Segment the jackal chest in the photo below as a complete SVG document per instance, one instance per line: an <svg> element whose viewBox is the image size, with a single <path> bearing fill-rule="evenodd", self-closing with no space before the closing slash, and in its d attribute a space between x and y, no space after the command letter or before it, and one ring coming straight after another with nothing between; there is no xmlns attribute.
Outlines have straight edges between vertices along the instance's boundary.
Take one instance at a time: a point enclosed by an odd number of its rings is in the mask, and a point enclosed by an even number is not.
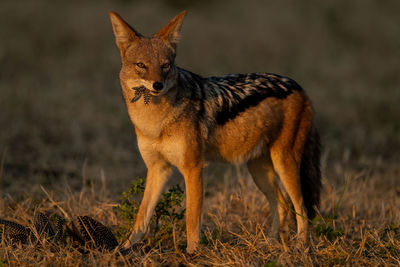
<svg viewBox="0 0 400 267"><path fill-rule="evenodd" d="M130 118L132 122L135 127L135 129L140 131L142 135L146 136L149 138L158 138L162 133L166 123L168 123L169 119L168 112L163 110L157 109L150 105L146 105L143 103L137 103L133 104L128 104L128 113Z"/></svg>
<svg viewBox="0 0 400 267"><path fill-rule="evenodd" d="M161 134L163 129L162 124L162 120L158 121L150 120L148 120L142 117L137 117L133 115L132 114L131 119L131 120L134 125L137 132L140 131L142 135L144 135L150 138L156 138L160 136Z"/></svg>
<svg viewBox="0 0 400 267"><path fill-rule="evenodd" d="M156 162L161 160L166 161L173 165L178 167L183 165L186 144L179 135L164 135L158 138L151 138L139 134L137 135L138 145L141 153L144 160L148 163Z"/></svg>

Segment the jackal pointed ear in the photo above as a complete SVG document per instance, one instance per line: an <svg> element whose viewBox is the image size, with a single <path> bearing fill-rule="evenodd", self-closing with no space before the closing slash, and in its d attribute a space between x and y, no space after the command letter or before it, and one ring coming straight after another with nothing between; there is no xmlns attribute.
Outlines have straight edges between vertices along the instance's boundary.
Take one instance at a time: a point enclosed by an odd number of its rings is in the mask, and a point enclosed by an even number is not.
<svg viewBox="0 0 400 267"><path fill-rule="evenodd" d="M137 32L129 25L116 13L110 10L109 14L112 26L116 41L116 43L120 50L122 56L129 44L142 36Z"/></svg>
<svg viewBox="0 0 400 267"><path fill-rule="evenodd" d="M179 34L184 16L186 15L186 11L184 11L180 13L170 21L157 33L153 36L168 41L175 49L179 39Z"/></svg>

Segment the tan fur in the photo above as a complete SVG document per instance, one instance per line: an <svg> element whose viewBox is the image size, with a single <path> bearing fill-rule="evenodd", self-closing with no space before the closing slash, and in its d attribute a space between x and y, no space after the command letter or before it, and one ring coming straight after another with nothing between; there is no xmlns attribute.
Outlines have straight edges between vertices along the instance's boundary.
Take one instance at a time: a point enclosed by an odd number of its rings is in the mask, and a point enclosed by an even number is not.
<svg viewBox="0 0 400 267"><path fill-rule="evenodd" d="M184 13L180 13L156 34L149 39L140 35L114 12L109 12L117 44L120 50L122 62L120 77L122 89L130 119L135 127L139 148L148 170L145 192L132 233L124 247L129 247L139 240L145 232L154 208L171 173L171 166L176 166L184 176L186 188L186 219L188 244L187 251L192 252L198 248L201 220L203 196L202 170L207 161L221 161L235 163L247 163L250 172L256 184L265 195L270 203L273 216L272 236L276 236L286 217L287 209L283 206L290 202L285 199L277 181L278 175L297 213L297 230L302 239L306 240L307 230L306 212L303 202L303 197L300 184L300 167L304 146L311 129L313 113L310 102L302 91L295 91L283 99L275 98L266 98L256 105L250 107L222 125L208 126L204 123L200 123L199 113L191 108L190 91L180 90L176 82L178 78L178 69L174 66L175 51ZM150 91L152 97L149 106L141 100L131 103L135 93L131 88L143 86ZM283 83L289 81L283 77L278 85L283 92L289 90ZM153 88L157 82L162 83L162 89L157 90ZM214 101L223 101L221 96ZM267 86L274 86L267 81Z"/></svg>

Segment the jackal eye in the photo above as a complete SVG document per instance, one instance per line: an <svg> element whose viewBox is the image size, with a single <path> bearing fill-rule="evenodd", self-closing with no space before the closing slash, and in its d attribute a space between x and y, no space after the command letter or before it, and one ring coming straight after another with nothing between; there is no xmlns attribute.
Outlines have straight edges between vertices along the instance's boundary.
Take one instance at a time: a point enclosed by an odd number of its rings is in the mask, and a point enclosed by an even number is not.
<svg viewBox="0 0 400 267"><path fill-rule="evenodd" d="M170 63L165 63L163 64L162 64L161 68L164 69L168 69L170 67Z"/></svg>
<svg viewBox="0 0 400 267"><path fill-rule="evenodd" d="M138 67L143 69L146 68L145 64L141 63L143 62L139 62L135 64L138 66Z"/></svg>

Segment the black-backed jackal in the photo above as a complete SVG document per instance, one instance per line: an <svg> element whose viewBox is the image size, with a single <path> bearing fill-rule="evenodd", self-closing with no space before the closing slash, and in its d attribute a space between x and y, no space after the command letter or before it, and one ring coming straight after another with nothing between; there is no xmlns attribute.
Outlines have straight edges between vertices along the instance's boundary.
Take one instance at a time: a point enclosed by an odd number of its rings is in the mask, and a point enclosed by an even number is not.
<svg viewBox="0 0 400 267"><path fill-rule="evenodd" d="M111 22L122 61L120 80L127 109L136 132L139 149L148 169L145 192L132 233L123 247L130 247L142 237L161 193L171 173L171 166L175 165L184 176L186 191L186 208L187 252L193 252L198 247L201 222L203 195L202 170L207 161L220 161L234 163L247 163L248 169L256 184L268 199L273 217L271 235L275 237L285 221L286 209L283 203L290 203L282 193L277 180L279 178L290 199L296 213L297 231L300 238L306 241L308 223L306 217L313 218L319 202L321 184L319 165L320 152L318 134L313 124L313 111L310 101L302 89L295 81L279 75L266 73L236 74L206 78L177 67L174 62L179 33L185 12L180 13L158 32L149 38L141 35L130 26L116 13L110 12Z"/></svg>

